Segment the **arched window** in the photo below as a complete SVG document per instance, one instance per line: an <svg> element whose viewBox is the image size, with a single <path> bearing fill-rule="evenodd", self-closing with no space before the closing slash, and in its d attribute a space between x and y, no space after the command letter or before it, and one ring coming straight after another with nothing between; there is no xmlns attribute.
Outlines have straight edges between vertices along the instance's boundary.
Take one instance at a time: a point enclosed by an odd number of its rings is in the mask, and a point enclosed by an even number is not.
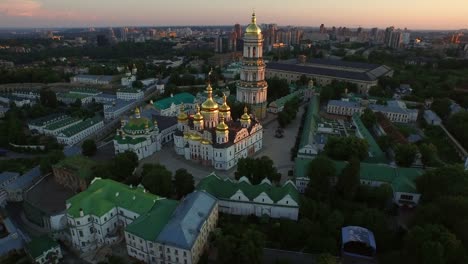
<svg viewBox="0 0 468 264"><path fill-rule="evenodd" d="M256 56L256 47L253 47L253 56L251 56L255 58Z"/></svg>
<svg viewBox="0 0 468 264"><path fill-rule="evenodd" d="M246 57L250 57L250 47L247 48L248 52L248 56Z"/></svg>

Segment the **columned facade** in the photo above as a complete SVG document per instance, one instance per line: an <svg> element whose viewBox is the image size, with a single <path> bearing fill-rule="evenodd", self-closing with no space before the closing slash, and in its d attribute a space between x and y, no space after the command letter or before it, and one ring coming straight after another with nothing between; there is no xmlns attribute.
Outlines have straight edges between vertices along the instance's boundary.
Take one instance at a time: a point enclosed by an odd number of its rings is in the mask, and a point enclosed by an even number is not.
<svg viewBox="0 0 468 264"><path fill-rule="evenodd" d="M267 106L267 90L268 86L265 80L265 64L263 60L263 36L260 28L256 23L256 17L254 12L251 23L247 28L244 37L243 62L240 75L240 80L237 86L237 101L244 103L249 106L249 108L254 116L260 119L265 118Z"/></svg>

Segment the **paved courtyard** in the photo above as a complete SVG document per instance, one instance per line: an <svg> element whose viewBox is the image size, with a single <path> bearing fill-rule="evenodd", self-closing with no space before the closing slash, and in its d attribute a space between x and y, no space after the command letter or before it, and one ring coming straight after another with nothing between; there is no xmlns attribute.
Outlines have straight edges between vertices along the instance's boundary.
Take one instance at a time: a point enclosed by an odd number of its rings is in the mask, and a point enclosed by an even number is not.
<svg viewBox="0 0 468 264"><path fill-rule="evenodd" d="M264 128L263 147L261 151L257 153L254 157L268 156L272 159L279 172L282 174L282 181L288 180L288 171L293 169L294 163L290 159L290 149L293 147L299 126L301 117L304 111L304 107L301 106L296 118L284 131L284 138L275 138L275 132L278 126L275 115L269 114L264 123ZM236 167L235 167L228 171L216 171L211 167L206 167L196 163L184 159L183 157L176 154L172 144L165 145L162 150L147 158L142 160L140 163L140 168L147 163L159 163L165 166L166 168L174 173L178 169L183 168L190 172L194 177L196 182L205 177L212 172L215 171L218 176L234 178Z"/></svg>

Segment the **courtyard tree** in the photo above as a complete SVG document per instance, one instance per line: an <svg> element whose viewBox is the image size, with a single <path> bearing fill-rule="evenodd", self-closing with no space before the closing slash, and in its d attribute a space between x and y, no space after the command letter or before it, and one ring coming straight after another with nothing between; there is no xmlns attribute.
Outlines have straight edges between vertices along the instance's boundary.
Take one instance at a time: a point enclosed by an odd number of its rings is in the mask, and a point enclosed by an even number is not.
<svg viewBox="0 0 468 264"><path fill-rule="evenodd" d="M419 151L421 155L421 160L423 164L425 167L434 164L434 163L437 159L437 150L436 146L430 143L426 144L421 144L419 147Z"/></svg>
<svg viewBox="0 0 468 264"><path fill-rule="evenodd" d="M376 124L377 120L375 113L370 109L368 108L366 108L361 116L361 119L366 128L370 129Z"/></svg>
<svg viewBox="0 0 468 264"><path fill-rule="evenodd" d="M142 177L142 183L144 187L154 194L165 197L170 197L172 193L172 174L167 168L160 164L146 164L143 166Z"/></svg>
<svg viewBox="0 0 468 264"><path fill-rule="evenodd" d="M325 254L320 254L317 258L317 264L338 264L338 258L328 253L323 253Z"/></svg>
<svg viewBox="0 0 468 264"><path fill-rule="evenodd" d="M40 92L40 101L42 105L48 107L52 108L56 108L58 105L58 101L55 92L49 89L41 89Z"/></svg>
<svg viewBox="0 0 468 264"><path fill-rule="evenodd" d="M260 183L264 178L268 178L270 181L277 182L281 179L281 174L277 172L277 170L274 166L273 162L270 158L266 156L261 156L263 157L254 159L250 157L244 158L239 159L237 167L235 174L236 180L244 176L248 178L251 183L255 185Z"/></svg>
<svg viewBox="0 0 468 264"><path fill-rule="evenodd" d="M399 144L396 146L395 153L395 159L396 163L400 166L406 167L410 167L414 162L415 161L418 150L417 146L413 144Z"/></svg>
<svg viewBox="0 0 468 264"><path fill-rule="evenodd" d="M175 173L174 181L176 192L179 198L184 196L189 193L193 192L194 188L194 180L193 175L189 173L186 169L178 169Z"/></svg>
<svg viewBox="0 0 468 264"><path fill-rule="evenodd" d="M65 158L63 151L59 150L53 150L47 155L41 158L40 163L40 170L43 175L52 171L52 165L53 165L57 163L61 160Z"/></svg>
<svg viewBox="0 0 468 264"><path fill-rule="evenodd" d="M218 263L235 264L247 263L258 264L262 263L263 249L265 245L265 239L263 234L252 227L242 232L238 232L234 234L221 234L216 237L215 243L218 250Z"/></svg>
<svg viewBox="0 0 468 264"><path fill-rule="evenodd" d="M449 117L451 111L451 107L450 109L452 103L450 99L446 98L441 98L443 99L435 99L432 104L431 106L431 110L433 110L438 116L444 120Z"/></svg>
<svg viewBox="0 0 468 264"><path fill-rule="evenodd" d="M423 175L416 179L416 185L419 193L421 193L423 202L432 202L440 197L447 196L461 196L468 197L468 172L464 170L463 166L455 165L448 165L432 170L426 171Z"/></svg>
<svg viewBox="0 0 468 264"><path fill-rule="evenodd" d="M308 176L310 180L307 187L306 192L306 196L320 200L327 200L330 192L332 178L336 176L336 172L334 164L332 160L325 156L320 156L310 161L308 168Z"/></svg>
<svg viewBox="0 0 468 264"><path fill-rule="evenodd" d="M343 170L338 178L338 182L336 186L338 192L346 199L350 201L354 199L360 185L360 161L356 158L352 158L347 165Z"/></svg>
<svg viewBox="0 0 468 264"><path fill-rule="evenodd" d="M126 180L133 175L134 170L138 165L138 156L134 152L130 151L125 151L124 153L120 153L115 156L112 160L110 164L110 168L112 179L117 181L122 182Z"/></svg>
<svg viewBox="0 0 468 264"><path fill-rule="evenodd" d="M333 159L340 160L348 160L353 157L355 157L362 161L368 157L368 144L366 140L358 138L353 136L349 137L332 137L334 136L328 138L327 142L324 149L326 154Z"/></svg>
<svg viewBox="0 0 468 264"><path fill-rule="evenodd" d="M92 139L88 139L84 141L82 145L82 154L89 157L95 155L97 151L97 147L95 141Z"/></svg>

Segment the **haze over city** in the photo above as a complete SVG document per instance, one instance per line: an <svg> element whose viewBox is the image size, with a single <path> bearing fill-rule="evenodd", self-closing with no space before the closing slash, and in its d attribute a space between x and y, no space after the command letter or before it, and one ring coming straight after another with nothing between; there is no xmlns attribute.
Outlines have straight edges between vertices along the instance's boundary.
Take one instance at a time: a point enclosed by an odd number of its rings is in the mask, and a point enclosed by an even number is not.
<svg viewBox="0 0 468 264"><path fill-rule="evenodd" d="M446 1L430 0L422 0L408 1L401 0L389 1L371 1L363 0L347 1L343 0L315 1L297 0L290 3L275 0L269 1L264 0L250 1L245 0L235 1L216 1L202 0L198 1L178 0L163 2L147 0L121 1L104 0L98 1L84 0L80 1L62 0L0 0L0 27L67 27L132 26L146 25L150 26L185 25L225 25L244 22L248 19L241 19L255 8L263 23L277 23L281 25L315 26L321 24L352 27L385 27L391 25L397 27L415 29L459 29L468 27L468 20L465 16L468 12L468 2L464 0L450 0Z"/></svg>

